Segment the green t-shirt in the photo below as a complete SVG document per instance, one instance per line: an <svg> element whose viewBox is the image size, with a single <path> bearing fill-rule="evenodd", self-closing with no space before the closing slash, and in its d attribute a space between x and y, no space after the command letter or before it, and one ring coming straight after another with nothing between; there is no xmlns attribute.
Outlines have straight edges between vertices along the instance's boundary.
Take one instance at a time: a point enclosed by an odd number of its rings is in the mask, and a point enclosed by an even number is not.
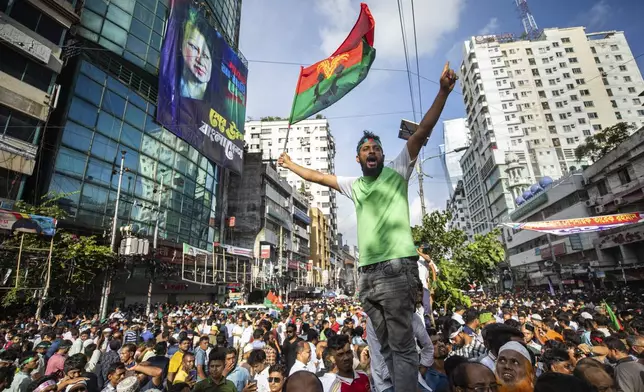
<svg viewBox="0 0 644 392"><path fill-rule="evenodd" d="M397 158L384 168L378 178L366 177L338 177L337 180L341 193L353 200L356 209L358 237L359 259L359 266L364 266L392 259L416 256L417 252L413 242L410 224L408 196L408 180L411 175L415 161L411 159L406 145Z"/></svg>

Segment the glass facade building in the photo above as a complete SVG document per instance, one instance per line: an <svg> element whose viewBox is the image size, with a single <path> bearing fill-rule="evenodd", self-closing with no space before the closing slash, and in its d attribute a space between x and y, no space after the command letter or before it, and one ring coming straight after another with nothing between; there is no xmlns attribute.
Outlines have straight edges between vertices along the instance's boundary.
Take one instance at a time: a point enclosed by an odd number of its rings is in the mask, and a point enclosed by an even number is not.
<svg viewBox="0 0 644 392"><path fill-rule="evenodd" d="M69 98L68 110L48 190L67 194L64 205L70 215L70 219L84 226L109 229L114 212L121 155L125 151L124 167L128 170L123 176L119 206L119 226L136 224L143 233L152 234L155 226L157 204L161 196L159 236L177 243L185 242L206 249L218 236L214 227L218 214L218 193L221 174L219 168L186 143L154 121L155 105L133 89L84 58L78 64L78 70L73 92Z"/></svg>
<svg viewBox="0 0 644 392"><path fill-rule="evenodd" d="M203 249L211 250L214 242L219 241L222 222L223 170L192 147L156 122L156 115L159 55L169 12L167 0L85 0L75 45L79 53L65 66L60 83L67 87L45 142L53 147L45 161L49 173L37 193L58 192L66 194L60 204L70 213L67 223L101 232L110 230L115 208L121 155L124 150L126 172L123 176L119 202L117 226L136 225L140 234L152 236L159 214L159 238L173 242L177 248L184 242ZM211 22L236 51L237 46L241 0L207 0L202 3Z"/></svg>

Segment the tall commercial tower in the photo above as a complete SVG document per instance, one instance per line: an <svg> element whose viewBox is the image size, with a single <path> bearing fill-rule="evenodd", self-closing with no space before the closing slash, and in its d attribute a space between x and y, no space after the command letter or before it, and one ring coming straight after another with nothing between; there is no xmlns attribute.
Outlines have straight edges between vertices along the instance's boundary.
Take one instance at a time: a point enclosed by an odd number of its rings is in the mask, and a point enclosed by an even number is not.
<svg viewBox="0 0 644 392"><path fill-rule="evenodd" d="M519 40L509 36L476 36L465 42L463 49L463 61L460 68L463 93L471 139L470 147L461 160L464 176L464 182L475 233L487 232L497 223L508 219L508 213L525 200L530 198L541 180L547 177L557 179L586 163L576 161L573 150L586 138L604 128L623 121L639 126L644 123L644 115L638 95L644 88L642 77L623 32L611 31L587 34L583 27L545 29L536 40Z"/></svg>
<svg viewBox="0 0 644 392"><path fill-rule="evenodd" d="M226 210L225 206L228 171L156 121L158 98L160 52L163 39L167 32L170 2L166 0L86 0L77 2L82 5L81 21L74 39L64 43L70 55L57 82L64 87L46 130L39 181L32 184L30 191L40 196L50 191L64 193L61 204L70 214L64 225L86 233L110 233L114 214L119 180L118 171L123 151L127 171L123 177L118 209L117 227L133 225L140 235L151 236L159 216L159 249L155 257L170 263L181 262L182 243L212 251L214 242L222 241ZM200 6L199 15L204 15L209 26L221 34L235 53L245 62L237 47L241 5L241 0L210 0L192 3ZM112 289L116 300L139 301L146 296L148 283L141 274L135 272L126 288L123 281L116 279ZM171 297L208 299L209 293L192 284L166 288L154 287L154 301L166 301ZM52 3L66 5L68 1L34 1L32 3ZM31 1L13 1L14 6Z"/></svg>
<svg viewBox="0 0 644 392"><path fill-rule="evenodd" d="M460 164L461 157L465 154L465 150L457 152L453 152L455 149L469 146L469 132L465 118L449 120L443 122L443 143L440 147L441 158L450 194L453 195L458 183L463 177L463 173Z"/></svg>
<svg viewBox="0 0 644 392"><path fill-rule="evenodd" d="M48 121L50 114L56 103L60 86L55 84L56 78L61 71L65 59L62 45L69 34L70 27L80 21L80 0L59 1L55 0L26 0L16 1L2 0L0 7L0 135L0 208L12 209L15 201L22 198L27 180L34 173L35 160L44 130L44 124Z"/></svg>
<svg viewBox="0 0 644 392"><path fill-rule="evenodd" d="M331 174L335 174L335 143L327 119L308 119L300 122L293 126L288 134L288 154L295 163L308 168ZM244 138L249 152L261 152L264 160L277 160L284 149L288 125L288 121L246 121ZM306 182L295 174L285 169L279 169L280 176L286 178L289 184L298 190L302 190L309 195L310 206L318 208L322 211L330 230L331 252L332 264L337 260L338 248L335 242L337 237L337 204L336 193L328 188L317 184Z"/></svg>

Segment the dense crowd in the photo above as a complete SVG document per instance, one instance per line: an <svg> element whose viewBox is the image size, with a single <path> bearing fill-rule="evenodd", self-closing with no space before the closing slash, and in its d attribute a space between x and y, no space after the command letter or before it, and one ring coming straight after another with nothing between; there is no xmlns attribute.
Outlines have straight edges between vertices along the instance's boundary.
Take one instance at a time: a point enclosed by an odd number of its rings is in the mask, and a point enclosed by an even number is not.
<svg viewBox="0 0 644 392"><path fill-rule="evenodd" d="M283 312L225 310L216 304L192 303L179 306L161 305L147 316L140 306L114 310L106 320L82 314L56 315L37 324L35 318L22 315L1 320L0 387L8 392L101 392L167 391L171 392L260 391L392 391L393 386L373 324L356 301L302 300L287 305ZM580 295L556 296L531 292L523 295L474 296L470 307L457 306L448 312L442 309L428 317L420 291L412 322L419 358L418 391L497 391L520 392L537 390L644 391L644 322L640 292L600 292L595 296ZM622 299L613 309L601 298Z"/></svg>

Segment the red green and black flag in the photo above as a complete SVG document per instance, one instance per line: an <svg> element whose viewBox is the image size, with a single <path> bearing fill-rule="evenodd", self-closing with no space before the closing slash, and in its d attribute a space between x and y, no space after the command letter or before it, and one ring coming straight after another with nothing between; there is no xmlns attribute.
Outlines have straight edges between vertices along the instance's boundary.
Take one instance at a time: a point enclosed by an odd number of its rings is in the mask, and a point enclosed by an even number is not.
<svg viewBox="0 0 644 392"><path fill-rule="evenodd" d="M294 124L330 106L339 100L365 79L375 58L374 37L375 21L367 5L362 3L359 18L348 36L339 48L328 58L306 68L302 67L297 86L289 123Z"/></svg>

